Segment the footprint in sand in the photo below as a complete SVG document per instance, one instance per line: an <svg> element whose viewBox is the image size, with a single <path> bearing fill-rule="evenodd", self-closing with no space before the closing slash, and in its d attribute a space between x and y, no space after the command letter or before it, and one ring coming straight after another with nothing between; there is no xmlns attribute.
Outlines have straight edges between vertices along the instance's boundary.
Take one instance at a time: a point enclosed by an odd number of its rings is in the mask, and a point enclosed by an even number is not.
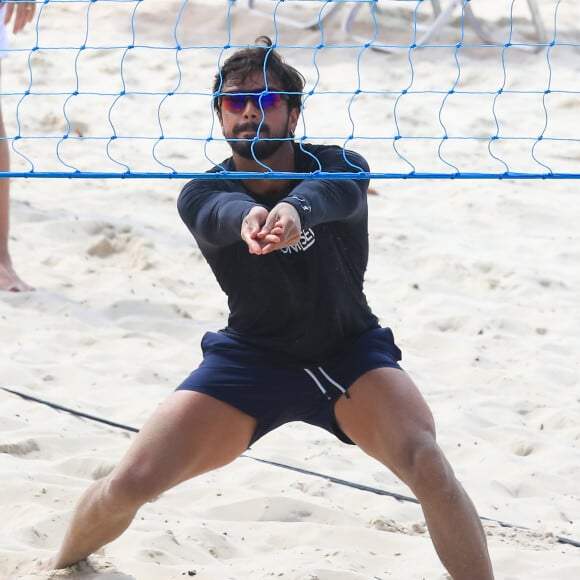
<svg viewBox="0 0 580 580"><path fill-rule="evenodd" d="M427 533L426 523L422 522L417 522L411 525L402 524L391 519L384 519L380 518L370 522L368 526L379 530L394 533L399 533L409 535L422 535Z"/></svg>
<svg viewBox="0 0 580 580"><path fill-rule="evenodd" d="M11 443L0 443L0 453L12 455L21 456L26 455L33 452L39 451L40 447L36 441L32 439Z"/></svg>
<svg viewBox="0 0 580 580"><path fill-rule="evenodd" d="M99 236L99 239L88 247L87 252L88 256L104 259L110 258L116 256L121 259L122 265L135 269L144 271L153 267L153 261L151 258L152 243L136 235L131 229L124 228L120 229L111 224L103 224L101 228L93 233Z"/></svg>

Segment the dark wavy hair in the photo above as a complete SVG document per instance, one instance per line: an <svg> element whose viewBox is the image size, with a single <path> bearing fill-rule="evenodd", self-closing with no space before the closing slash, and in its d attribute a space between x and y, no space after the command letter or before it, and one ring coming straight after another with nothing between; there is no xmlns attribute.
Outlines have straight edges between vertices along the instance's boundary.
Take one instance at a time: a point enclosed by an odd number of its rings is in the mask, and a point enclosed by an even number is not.
<svg viewBox="0 0 580 580"><path fill-rule="evenodd" d="M288 105L290 109L301 107L303 90L305 85L305 80L302 74L293 67L285 63L281 56L272 48L273 44L271 39L266 36L260 36L254 41L254 45L237 51L225 61L223 65L214 78L213 91L213 106L216 111L220 112L220 95L222 87L227 81L242 82L249 76L257 72L266 74L281 84L280 88L284 93L288 93Z"/></svg>

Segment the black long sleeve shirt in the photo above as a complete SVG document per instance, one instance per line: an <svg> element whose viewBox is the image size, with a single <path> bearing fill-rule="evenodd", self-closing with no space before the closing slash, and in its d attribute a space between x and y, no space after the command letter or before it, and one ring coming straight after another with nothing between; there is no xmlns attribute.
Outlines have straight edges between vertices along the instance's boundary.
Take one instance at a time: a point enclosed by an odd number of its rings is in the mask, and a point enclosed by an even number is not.
<svg viewBox="0 0 580 580"><path fill-rule="evenodd" d="M228 299L230 313L227 326L222 332L287 360L307 364L330 357L344 342L380 325L369 307L362 287L368 258L367 179L327 179L318 180L296 180L290 192L268 197L251 194L239 179L195 179L186 184L178 199L179 214L191 232ZM263 256L250 254L240 234L242 221L252 207L259 205L270 209L281 201L291 203L300 214L302 235L299 244ZM368 164L359 154L333 146L295 145L295 168L298 173L368 171ZM209 171L235 170L233 160L229 158Z"/></svg>

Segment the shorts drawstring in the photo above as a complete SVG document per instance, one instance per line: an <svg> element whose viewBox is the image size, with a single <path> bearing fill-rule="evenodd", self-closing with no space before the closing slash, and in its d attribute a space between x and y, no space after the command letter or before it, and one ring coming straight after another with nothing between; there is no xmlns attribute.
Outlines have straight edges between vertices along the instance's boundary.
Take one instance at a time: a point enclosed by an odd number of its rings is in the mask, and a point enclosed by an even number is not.
<svg viewBox="0 0 580 580"><path fill-rule="evenodd" d="M341 393L345 395L346 398L350 398L350 397L346 389L339 384L339 383L334 380L326 373L322 367L318 367L318 369L323 376L327 379L327 381L337 388Z"/></svg>
<svg viewBox="0 0 580 580"><path fill-rule="evenodd" d="M336 381L321 367L317 367L317 369L322 376L329 384L337 389L341 394L345 395L346 398L350 398L350 397L346 389ZM332 398L329 394L327 390L319 379L311 369L304 368L304 370L311 378L315 384L325 397L330 400Z"/></svg>
<svg viewBox="0 0 580 580"><path fill-rule="evenodd" d="M312 379L316 385L322 393L324 395L329 399L331 399L332 398L328 395L327 391L314 374L311 370L305 368L304 370Z"/></svg>

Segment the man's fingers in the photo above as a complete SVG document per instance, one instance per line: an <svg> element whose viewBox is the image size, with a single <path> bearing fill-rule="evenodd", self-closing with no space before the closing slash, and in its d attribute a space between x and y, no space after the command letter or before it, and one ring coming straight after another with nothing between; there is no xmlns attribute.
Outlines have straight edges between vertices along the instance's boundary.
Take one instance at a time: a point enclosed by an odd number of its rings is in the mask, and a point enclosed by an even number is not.
<svg viewBox="0 0 580 580"><path fill-rule="evenodd" d="M289 204L281 203L268 213L266 209L252 210L245 219L242 229L242 237L248 246L250 253L262 255L291 246L299 242L300 236L300 225L296 218L298 212Z"/></svg>
<svg viewBox="0 0 580 580"><path fill-rule="evenodd" d="M282 228L283 224L275 212L270 212L261 230L260 234L266 234L271 233L273 229L278 228Z"/></svg>
<svg viewBox="0 0 580 580"><path fill-rule="evenodd" d="M248 250L250 254L254 254L261 255L262 253L263 248L262 244L255 240L245 240L248 247Z"/></svg>
<svg viewBox="0 0 580 580"><path fill-rule="evenodd" d="M12 16L14 9L14 4L9 4L6 6L6 10L4 22L5 26L9 22Z"/></svg>
<svg viewBox="0 0 580 580"><path fill-rule="evenodd" d="M270 230L265 230L267 229L262 228L262 230L257 234L260 239L263 239L270 235L281 235L284 231L282 227L278 225L275 226L275 227Z"/></svg>
<svg viewBox="0 0 580 580"><path fill-rule="evenodd" d="M281 237L278 235L273 234L269 234L264 237L262 241L263 243L272 244L277 244L281 242Z"/></svg>

